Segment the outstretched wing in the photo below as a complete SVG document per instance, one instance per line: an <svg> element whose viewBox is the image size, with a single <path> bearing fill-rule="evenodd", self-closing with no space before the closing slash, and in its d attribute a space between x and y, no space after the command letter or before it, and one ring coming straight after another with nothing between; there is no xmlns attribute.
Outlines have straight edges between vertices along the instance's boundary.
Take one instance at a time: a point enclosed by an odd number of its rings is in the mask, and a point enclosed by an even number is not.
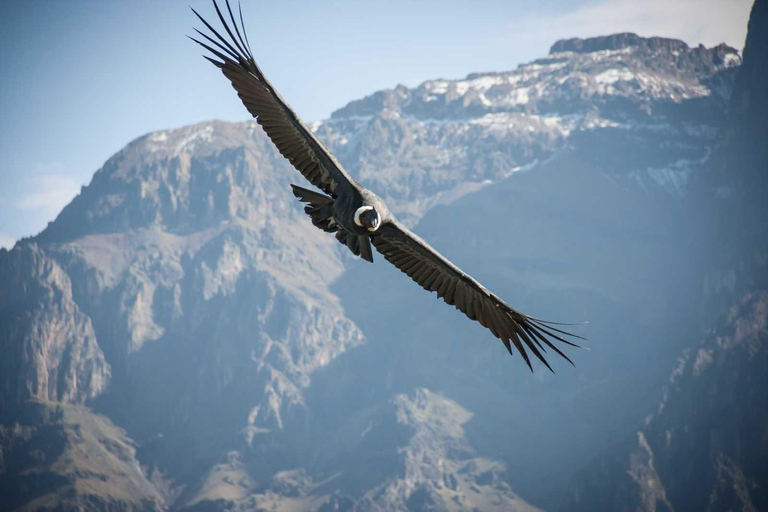
<svg viewBox="0 0 768 512"><path fill-rule="evenodd" d="M397 222L386 222L370 237L377 250L391 263L428 291L437 291L436 295L488 329L501 340L512 355L512 343L532 370L526 347L552 371L544 356L547 346L573 364L571 360L552 342L557 341L573 346L580 347L563 336L585 339L554 327L552 322L543 321L523 314L509 306L474 279L453 264L416 235Z"/></svg>
<svg viewBox="0 0 768 512"><path fill-rule="evenodd" d="M256 119L283 156L313 184L334 198L336 189L342 182L353 183L350 177L333 156L304 124L264 76L254 60L248 42L240 11L240 30L227 0L226 5L236 36L235 36L215 1L214 6L229 39L222 36L193 9L194 13L212 33L215 39L195 29L208 43L192 38L219 59L204 57L221 69L232 85L248 110Z"/></svg>

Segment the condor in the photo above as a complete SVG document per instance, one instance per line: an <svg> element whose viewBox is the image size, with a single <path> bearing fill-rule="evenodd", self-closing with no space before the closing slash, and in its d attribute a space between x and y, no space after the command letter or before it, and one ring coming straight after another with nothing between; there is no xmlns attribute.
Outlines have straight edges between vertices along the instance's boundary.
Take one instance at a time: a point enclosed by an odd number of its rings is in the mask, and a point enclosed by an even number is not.
<svg viewBox="0 0 768 512"><path fill-rule="evenodd" d="M222 71L237 92L243 103L281 153L319 192L292 185L294 195L306 204L305 210L316 227L332 234L355 254L373 263L372 245L388 261L425 289L485 327L503 342L511 355L516 348L532 371L528 350L552 371L544 355L548 348L572 363L554 342L580 347L567 337L584 339L554 326L563 325L528 316L511 307L447 259L399 222L379 197L356 182L299 118L265 77L254 60L246 34L241 9L239 28L228 0L226 4L230 25L214 0L214 7L228 37L222 36L193 9L194 13L211 32L212 36L195 29L205 40L192 39L212 53L213 58L205 57Z"/></svg>

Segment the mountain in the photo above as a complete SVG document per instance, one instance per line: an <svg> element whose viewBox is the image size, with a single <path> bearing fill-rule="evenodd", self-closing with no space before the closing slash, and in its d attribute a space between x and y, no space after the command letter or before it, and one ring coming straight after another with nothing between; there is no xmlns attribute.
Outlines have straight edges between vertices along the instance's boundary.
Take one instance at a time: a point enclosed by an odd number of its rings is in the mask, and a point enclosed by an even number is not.
<svg viewBox="0 0 768 512"><path fill-rule="evenodd" d="M768 509L768 497L764 484L768 479L768 453L764 445L768 426L768 385L765 374L768 333L768 292L766 280L766 222L768 211L763 197L768 184L768 155L764 142L768 136L768 123L765 115L768 101L768 4L757 0L752 9L743 62L736 81L720 143L714 150L710 167L700 178L699 215L710 231L712 262L702 277L705 309L712 314L711 329L683 349L656 403L638 429L597 458L574 478L568 509L591 510L608 506L611 510L733 510L752 511Z"/></svg>
<svg viewBox="0 0 768 512"><path fill-rule="evenodd" d="M768 497L763 484L768 477L767 456L764 440L768 429L768 410L766 406L768 383L764 370L768 351L768 291L745 294L731 309L726 317L699 344L683 351L655 409L650 412L641 428L578 474L571 489L570 510L593 510L606 507L616 511L732 510L751 511L764 510L768 504Z"/></svg>
<svg viewBox="0 0 768 512"><path fill-rule="evenodd" d="M577 366L555 365L558 375L530 371L484 331L427 295L379 258L374 266L354 258L308 221L288 185L302 182L254 122L232 124L215 121L141 136L107 161L83 190L43 232L0 254L0 365L0 490L4 510L521 510L553 509L565 503L572 476L610 445L636 431L683 348L706 329L701 279L715 260L700 224L699 198L713 180L710 161L729 122L727 107L741 58L727 46L691 48L679 40L621 35L556 42L548 56L508 72L474 74L460 80L432 80L412 89L401 86L355 101L312 127L357 179L386 199L396 213L434 246L518 308L544 318L592 322L577 332L589 336L591 353L571 351Z"/></svg>
<svg viewBox="0 0 768 512"><path fill-rule="evenodd" d="M724 277L733 282L729 297L733 301L737 300L736 295L743 290L768 287L766 263L768 256L768 231L765 220L768 216L768 209L762 193L768 184L768 148L764 142L768 136L768 120L765 113L768 108L768 91L765 86L768 76L768 30L764 27L768 16L768 7L764 1L756 1L751 13L747 40L744 52L745 63L738 75L722 140L715 155L711 179L705 182L718 199L713 224L718 230L718 240L732 249L720 252L718 268L721 273L710 278L713 283L721 282Z"/></svg>
<svg viewBox="0 0 768 512"><path fill-rule="evenodd" d="M578 39L557 41L548 56L503 73L475 73L462 80L430 80L413 89L399 86L350 103L313 127L356 176L375 189L405 220L416 221L433 205L448 201L541 162L570 145L575 145L615 178L679 195L686 193L688 178L707 160L718 132L740 58L737 51L724 45L709 49L689 47L682 41L658 38L644 39L630 33L588 40L595 51L584 51L584 41ZM605 153L605 145L615 150Z"/></svg>

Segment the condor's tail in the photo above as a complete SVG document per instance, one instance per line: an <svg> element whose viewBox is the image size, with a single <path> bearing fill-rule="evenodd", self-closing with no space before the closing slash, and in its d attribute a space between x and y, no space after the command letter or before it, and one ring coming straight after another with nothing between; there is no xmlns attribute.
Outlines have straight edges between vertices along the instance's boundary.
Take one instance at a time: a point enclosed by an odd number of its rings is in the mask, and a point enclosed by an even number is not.
<svg viewBox="0 0 768 512"><path fill-rule="evenodd" d="M327 232L332 233L338 231L338 227L333 218L333 213L334 199L321 193L302 188L292 184L291 186L294 195L301 201L307 203L304 209L305 213L311 218L313 225Z"/></svg>
<svg viewBox="0 0 768 512"><path fill-rule="evenodd" d="M313 225L329 233L336 233L336 239L341 243L346 246L356 255L368 261L373 263L373 256L369 237L356 235L346 231L337 224L333 217L334 209L334 199L323 194L291 184L293 194L301 201L307 203L303 210L311 218Z"/></svg>

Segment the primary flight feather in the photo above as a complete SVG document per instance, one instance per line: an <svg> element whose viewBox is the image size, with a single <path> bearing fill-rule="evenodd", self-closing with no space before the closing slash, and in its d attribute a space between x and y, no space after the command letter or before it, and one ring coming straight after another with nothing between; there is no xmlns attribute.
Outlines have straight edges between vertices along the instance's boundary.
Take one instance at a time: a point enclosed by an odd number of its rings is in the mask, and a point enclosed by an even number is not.
<svg viewBox="0 0 768 512"><path fill-rule="evenodd" d="M424 288L487 328L502 341L511 355L513 345L532 370L528 350L552 371L544 355L548 348L567 360L572 362L554 343L559 342L579 347L565 337L582 338L555 327L556 323L545 321L523 314L511 307L397 221L380 198L356 182L299 118L265 77L254 60L243 22L242 11L238 8L239 28L228 0L225 9L231 23L214 0L214 8L228 37L223 36L193 9L194 13L211 32L213 37L195 29L204 40L192 39L212 53L213 58L205 57L222 71L237 92L243 103L284 157L311 183L323 193L292 185L294 195L306 204L305 209L314 226L333 234L356 255L373 263L371 243L384 258Z"/></svg>

